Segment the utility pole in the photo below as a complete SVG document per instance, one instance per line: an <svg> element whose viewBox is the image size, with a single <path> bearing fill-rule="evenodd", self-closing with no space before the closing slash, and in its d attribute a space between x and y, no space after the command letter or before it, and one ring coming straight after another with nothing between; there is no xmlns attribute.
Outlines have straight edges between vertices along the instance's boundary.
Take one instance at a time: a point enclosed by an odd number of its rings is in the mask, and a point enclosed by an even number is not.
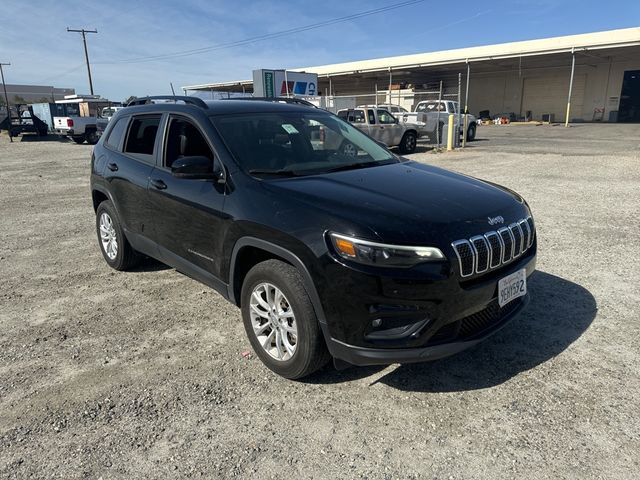
<svg viewBox="0 0 640 480"><path fill-rule="evenodd" d="M67 32L72 32L81 33L82 35L86 62L90 89L90 94L93 95L94 93L90 65L88 54L87 44L86 39L86 33L98 33L96 29L92 30L78 29L71 29L67 26Z"/></svg>
<svg viewBox="0 0 640 480"><path fill-rule="evenodd" d="M9 101L3 71L3 66L8 66L12 64L8 63L0 63L0 78L1 76L3 86L7 112L8 130L11 144L13 142L11 134L11 115Z"/></svg>

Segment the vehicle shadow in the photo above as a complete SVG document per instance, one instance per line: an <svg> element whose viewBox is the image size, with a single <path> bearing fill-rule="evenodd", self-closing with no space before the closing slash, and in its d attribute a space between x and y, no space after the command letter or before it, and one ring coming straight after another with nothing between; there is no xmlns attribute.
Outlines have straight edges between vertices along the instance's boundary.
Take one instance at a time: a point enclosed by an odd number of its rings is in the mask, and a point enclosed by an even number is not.
<svg viewBox="0 0 640 480"><path fill-rule="evenodd" d="M380 378L373 383L382 383L400 390L418 392L447 392L475 390L499 385L520 373L535 367L560 354L583 334L594 320L597 313L596 301L589 291L579 285L554 275L538 271L530 277L528 287L532 300L522 313L503 329L474 348L451 357L432 362L402 365ZM311 377L312 383L341 383L363 378L379 371L385 367L372 367L360 368L354 367L341 372L328 368Z"/></svg>
<svg viewBox="0 0 640 480"><path fill-rule="evenodd" d="M151 257L148 257L141 261L139 265L132 269L128 272L137 273L154 272L166 270L173 268Z"/></svg>
<svg viewBox="0 0 640 480"><path fill-rule="evenodd" d="M24 142L47 142L70 143L74 143L69 139L62 136L49 134L44 136L40 136L36 134L24 134L17 137L13 137L14 143L15 141Z"/></svg>

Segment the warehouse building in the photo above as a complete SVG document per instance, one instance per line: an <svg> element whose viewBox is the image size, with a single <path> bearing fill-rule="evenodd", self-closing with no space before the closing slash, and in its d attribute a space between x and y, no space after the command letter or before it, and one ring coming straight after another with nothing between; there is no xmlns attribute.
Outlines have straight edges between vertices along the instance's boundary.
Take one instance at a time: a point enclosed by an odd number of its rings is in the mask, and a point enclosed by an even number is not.
<svg viewBox="0 0 640 480"><path fill-rule="evenodd" d="M440 95L440 89L445 97L459 97L471 113L490 112L491 116L506 115L519 119L583 122L640 122L640 27L600 32L392 57L291 69L318 74L318 93L327 96L372 95L379 102L393 102L410 109L418 101ZM247 80L185 86L185 91L201 95L227 93L252 93L253 81Z"/></svg>
<svg viewBox="0 0 640 480"><path fill-rule="evenodd" d="M53 102L64 99L65 96L75 94L75 89L71 88L59 88L51 86L33 85L25 85L7 84L6 89L10 104L19 103L24 103ZM4 105L4 90L0 87L0 97Z"/></svg>

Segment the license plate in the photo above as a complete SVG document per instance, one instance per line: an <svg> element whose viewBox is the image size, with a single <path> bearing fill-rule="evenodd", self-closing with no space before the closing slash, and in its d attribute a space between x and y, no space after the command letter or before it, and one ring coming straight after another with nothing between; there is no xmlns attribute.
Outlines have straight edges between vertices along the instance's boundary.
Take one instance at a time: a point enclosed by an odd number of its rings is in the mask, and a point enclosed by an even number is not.
<svg viewBox="0 0 640 480"><path fill-rule="evenodd" d="M522 296L526 295L526 269L522 269L498 281L498 301L501 308L513 300Z"/></svg>

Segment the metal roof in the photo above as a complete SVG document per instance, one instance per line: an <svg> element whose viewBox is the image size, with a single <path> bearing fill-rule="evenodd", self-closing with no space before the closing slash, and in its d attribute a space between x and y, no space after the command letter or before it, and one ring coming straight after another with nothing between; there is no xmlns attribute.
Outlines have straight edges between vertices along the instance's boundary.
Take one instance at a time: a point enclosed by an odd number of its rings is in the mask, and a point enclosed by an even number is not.
<svg viewBox="0 0 640 480"><path fill-rule="evenodd" d="M496 59L557 54L567 52L607 49L640 45L640 27L629 28L574 35L506 43L390 57L318 66L288 69L292 71L315 73L322 77L370 72L390 71L411 68L484 61ZM252 80L235 81L186 86L182 88L189 90L203 90L215 88L238 86L252 86Z"/></svg>

